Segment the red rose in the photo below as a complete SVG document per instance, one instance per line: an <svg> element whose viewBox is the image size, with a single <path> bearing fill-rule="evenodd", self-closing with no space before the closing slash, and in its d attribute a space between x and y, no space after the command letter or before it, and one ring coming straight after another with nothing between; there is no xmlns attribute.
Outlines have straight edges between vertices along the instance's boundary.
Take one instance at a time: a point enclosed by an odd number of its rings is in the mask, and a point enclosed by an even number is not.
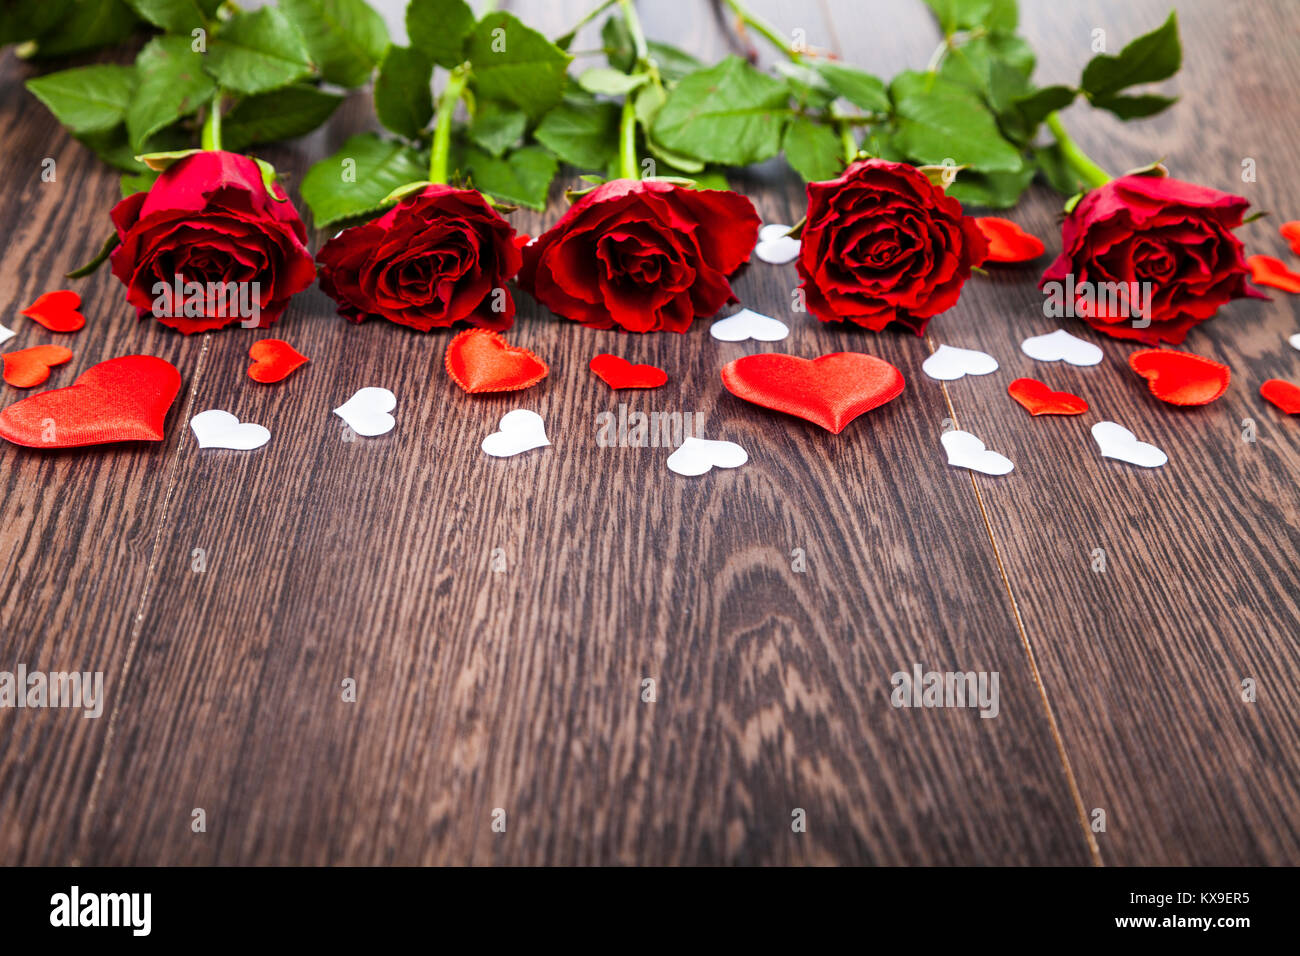
<svg viewBox="0 0 1300 956"><path fill-rule="evenodd" d="M823 321L850 321L877 332L896 321L922 335L930 318L954 305L973 267L981 264L987 253L987 241L973 219L964 215L960 204L913 166L879 159L854 162L838 179L807 184L808 206L797 267L809 310Z"/></svg>
<svg viewBox="0 0 1300 956"><path fill-rule="evenodd" d="M607 182L580 198L556 225L525 248L519 284L553 312L593 328L607 329L617 325L628 331L686 331L695 317L714 315L725 302L736 301L727 278L750 258L761 222L749 199L729 191L692 189L657 180L620 179Z"/></svg>
<svg viewBox="0 0 1300 956"><path fill-rule="evenodd" d="M522 265L513 229L477 191L432 185L404 200L376 220L344 230L318 252L322 289L339 304L339 312L354 323L376 316L423 331L464 320L473 325L496 330L510 328L516 308L505 284Z"/></svg>
<svg viewBox="0 0 1300 956"><path fill-rule="evenodd" d="M1135 339L1148 344L1181 343L1190 327L1212 316L1226 301L1243 296L1266 298L1245 283L1248 273L1241 242L1230 231L1241 225L1247 199L1170 178L1132 175L1116 179L1086 193L1062 224L1062 253L1045 272L1040 283L1063 309L1057 315L1071 311L1098 330L1117 338Z"/></svg>
<svg viewBox="0 0 1300 956"><path fill-rule="evenodd" d="M180 159L163 172L150 190L124 198L110 212L121 243L110 256L112 272L127 286L127 297L141 318L152 313L161 323L189 334L237 323L266 328L280 317L291 296L313 283L315 270L305 245L306 231L296 211L277 184L274 198L268 194L259 166L249 158L224 151L201 151Z"/></svg>

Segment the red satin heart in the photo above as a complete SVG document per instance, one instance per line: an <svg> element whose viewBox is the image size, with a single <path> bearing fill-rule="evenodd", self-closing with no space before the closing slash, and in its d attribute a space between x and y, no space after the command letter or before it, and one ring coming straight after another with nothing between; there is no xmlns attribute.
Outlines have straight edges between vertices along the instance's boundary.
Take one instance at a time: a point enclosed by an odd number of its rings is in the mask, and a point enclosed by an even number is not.
<svg viewBox="0 0 1300 956"><path fill-rule="evenodd" d="M30 396L0 411L0 436L14 443L34 448L65 448L124 441L162 441L165 417L181 386L178 369L162 359L145 355L132 355L102 362L84 371L72 385Z"/></svg>
<svg viewBox="0 0 1300 956"><path fill-rule="evenodd" d="M1183 406L1191 406L1208 404L1223 395L1230 383L1230 369L1226 365L1195 354L1165 349L1146 349L1131 353L1127 362L1135 372L1146 379L1153 395L1165 402Z"/></svg>
<svg viewBox="0 0 1300 956"><path fill-rule="evenodd" d="M258 382L268 384L275 383L283 380L309 360L286 342L278 339L265 339L254 342L248 354L255 362L246 370L249 377Z"/></svg>
<svg viewBox="0 0 1300 956"><path fill-rule="evenodd" d="M1046 249L1044 243L1036 237L1026 232L1015 223L1007 219L998 217L979 217L974 220L989 243L989 252L984 261L988 263L1016 263L1029 261L1042 255Z"/></svg>
<svg viewBox="0 0 1300 956"><path fill-rule="evenodd" d="M83 327L85 323L85 316L78 311L82 299L76 292L68 290L58 290L43 294L21 313L53 332L73 332Z"/></svg>
<svg viewBox="0 0 1300 956"><path fill-rule="evenodd" d="M1300 387L1284 380L1272 379L1263 383L1260 389L1261 396L1289 415L1300 413Z"/></svg>
<svg viewBox="0 0 1300 956"><path fill-rule="evenodd" d="M20 388L29 388L40 384L48 379L51 367L65 363L73 357L72 351L62 346L50 345L42 345L3 354L3 378L10 385Z"/></svg>
<svg viewBox="0 0 1300 956"><path fill-rule="evenodd" d="M764 353L743 357L725 365L721 373L724 386L737 397L755 404L803 418L837 434L855 418L897 397L904 390L905 382L900 370L883 360L863 353L837 352L810 360L786 354Z"/></svg>
<svg viewBox="0 0 1300 956"><path fill-rule="evenodd" d="M1251 255L1246 260L1251 273L1251 281L1258 285L1268 286L1292 293L1300 293L1300 273L1291 272L1279 258L1262 255Z"/></svg>
<svg viewBox="0 0 1300 956"><path fill-rule="evenodd" d="M627 389L631 388L650 389L664 385L668 379L667 372L655 366L642 364L634 365L627 360L612 354L605 353L596 355L591 361L589 367L594 373L613 389Z"/></svg>
<svg viewBox="0 0 1300 956"><path fill-rule="evenodd" d="M1089 405L1084 399L1072 393L1052 390L1043 382L1029 378L1018 378L1009 384L1008 393L1034 416L1046 414L1067 415L1075 415L1088 411Z"/></svg>
<svg viewBox="0 0 1300 956"><path fill-rule="evenodd" d="M1300 256L1300 220L1282 223L1279 229L1280 233L1288 242L1292 251Z"/></svg>
<svg viewBox="0 0 1300 956"><path fill-rule="evenodd" d="M455 336L449 344L445 358L445 366L449 375L461 388L470 393L514 391L525 389L537 383L548 374L549 368L545 362L529 350L509 345L499 333L483 329L469 329Z"/></svg>

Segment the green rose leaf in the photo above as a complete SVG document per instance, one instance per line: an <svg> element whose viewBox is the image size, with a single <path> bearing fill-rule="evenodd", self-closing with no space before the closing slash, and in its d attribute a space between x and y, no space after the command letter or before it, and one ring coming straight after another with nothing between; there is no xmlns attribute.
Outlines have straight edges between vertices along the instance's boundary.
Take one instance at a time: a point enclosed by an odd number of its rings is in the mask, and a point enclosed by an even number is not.
<svg viewBox="0 0 1300 956"><path fill-rule="evenodd" d="M205 28L209 20L214 17L223 0L126 0L136 13L153 24L169 32L189 34L194 28Z"/></svg>
<svg viewBox="0 0 1300 956"><path fill-rule="evenodd" d="M1054 85L1038 89L1027 95L1016 98L1013 102L1013 106L1030 129L1035 128L1051 113L1068 107L1075 99L1076 91L1068 86Z"/></svg>
<svg viewBox="0 0 1300 956"><path fill-rule="evenodd" d="M1018 12L1016 0L924 0L934 13L945 35L950 35L958 30L971 30L982 27L987 30L1013 31L1018 23Z"/></svg>
<svg viewBox="0 0 1300 956"><path fill-rule="evenodd" d="M221 27L219 35L210 43L207 67L223 89L251 94L263 93L285 86L308 75L311 67L306 48L298 31L276 7L265 7L255 11L237 14Z"/></svg>
<svg viewBox="0 0 1300 956"><path fill-rule="evenodd" d="M1124 89L1137 84L1162 81L1174 75L1180 67L1182 54L1176 12L1171 12L1166 21L1158 28L1133 40L1116 55L1101 54L1090 60L1083 72L1081 86L1091 99L1107 99Z"/></svg>
<svg viewBox="0 0 1300 956"><path fill-rule="evenodd" d="M466 132L470 140L495 157L500 157L521 139L527 126L528 118L523 111L509 105L490 100L479 101L474 111L472 121Z"/></svg>
<svg viewBox="0 0 1300 956"><path fill-rule="evenodd" d="M158 36L147 43L136 58L137 88L126 115L126 125L130 143L136 152L142 152L146 141L152 134L193 113L212 96L216 86L203 68L203 56L191 50L190 36Z"/></svg>
<svg viewBox="0 0 1300 956"><path fill-rule="evenodd" d="M654 139L668 150L708 162L731 165L748 165L771 157L780 150L783 129L789 113L787 88L784 83L759 71L739 57L730 56L715 65L688 75L678 83L656 115L653 127Z"/></svg>
<svg viewBox="0 0 1300 956"><path fill-rule="evenodd" d="M814 64L814 68L837 94L862 109L872 112L889 112L890 102L885 85L880 79L864 71L832 61L819 61Z"/></svg>
<svg viewBox="0 0 1300 956"><path fill-rule="evenodd" d="M58 121L75 134L107 130L124 121L136 86L136 72L134 66L95 65L60 71L28 80L26 86L54 115Z"/></svg>
<svg viewBox="0 0 1300 956"><path fill-rule="evenodd" d="M55 26L42 32L36 39L31 57L37 59L69 55L123 42L129 38L140 22L135 13L121 0L74 0L63 12ZM26 6L38 5L45 0L27 0Z"/></svg>
<svg viewBox="0 0 1300 956"><path fill-rule="evenodd" d="M453 165L462 177L468 179L474 187L500 200L525 206L537 210L545 209L550 184L557 170L558 164L554 156L546 150L535 146L519 149L502 158L494 157L473 145L454 151Z"/></svg>
<svg viewBox="0 0 1300 956"><path fill-rule="evenodd" d="M295 138L314 130L328 119L345 98L320 90L312 84L293 84L271 93L243 98L222 117L223 147L232 151L240 151L252 144Z"/></svg>
<svg viewBox="0 0 1300 956"><path fill-rule="evenodd" d="M1154 94L1143 94L1141 95L1117 95L1105 97L1098 97L1091 100L1093 106L1107 110L1124 120L1149 117L1162 111L1176 102L1177 98Z"/></svg>
<svg viewBox="0 0 1300 956"><path fill-rule="evenodd" d="M386 141L371 132L350 137L336 154L314 164L302 181L301 194L311 209L316 227L324 227L379 211L383 208L383 201L394 189L411 182L425 179L428 175L427 162L416 151L399 142Z"/></svg>
<svg viewBox="0 0 1300 956"><path fill-rule="evenodd" d="M422 50L390 45L380 65L374 88L374 99L376 114L384 126L405 137L415 139L423 133L433 116L433 102L431 89L433 62Z"/></svg>
<svg viewBox="0 0 1300 956"><path fill-rule="evenodd" d="M312 61L316 64L323 79L347 87L363 86L383 56L389 42L388 32L383 20L364 0L280 0L279 7L300 32Z"/></svg>
<svg viewBox="0 0 1300 956"><path fill-rule="evenodd" d="M694 56L672 45L653 40L647 40L647 51L650 58L655 64L662 78L669 83L675 83L686 75L702 68L704 64Z"/></svg>
<svg viewBox="0 0 1300 956"><path fill-rule="evenodd" d="M472 65L473 82L478 96L514 103L535 121L560 102L565 88L568 65L572 58L540 34L507 13L493 13L479 21L469 38L467 55Z"/></svg>
<svg viewBox="0 0 1300 956"><path fill-rule="evenodd" d="M999 173L986 173L964 172L956 177L946 191L948 195L966 204L999 209L1004 209L1015 205L1032 180L1035 172L1033 166L1028 164L1019 172Z"/></svg>
<svg viewBox="0 0 1300 956"><path fill-rule="evenodd" d="M579 86L586 91L597 94L616 95L623 95L649 82L649 76L645 74L630 75L614 69L598 67L586 70L578 79Z"/></svg>
<svg viewBox="0 0 1300 956"><path fill-rule="evenodd" d="M625 20L620 16L614 16L607 19L600 30L606 59L613 68L626 72L633 68L636 59L635 44Z"/></svg>
<svg viewBox="0 0 1300 956"><path fill-rule="evenodd" d="M466 40L474 27L476 19L472 10L465 0L411 0L406 11L406 26L412 48L423 52L439 65L450 68L464 62Z"/></svg>
<svg viewBox="0 0 1300 956"><path fill-rule="evenodd" d="M817 123L804 116L797 116L789 124L784 135L783 148L787 161L806 181L821 181L835 178L844 170L843 146L837 133L829 126Z"/></svg>
<svg viewBox="0 0 1300 956"><path fill-rule="evenodd" d="M534 138L553 152L563 161L581 169L604 169L616 153L620 110L615 103L594 101L593 97L569 94L559 106L549 112L533 132Z"/></svg>
<svg viewBox="0 0 1300 956"><path fill-rule="evenodd" d="M978 172L1019 172L1024 164L1017 149L1003 139L993 116L981 99L972 92L937 75L907 71L896 76L891 87L897 118L896 146L918 162L939 164L948 158L960 165L968 165Z"/></svg>

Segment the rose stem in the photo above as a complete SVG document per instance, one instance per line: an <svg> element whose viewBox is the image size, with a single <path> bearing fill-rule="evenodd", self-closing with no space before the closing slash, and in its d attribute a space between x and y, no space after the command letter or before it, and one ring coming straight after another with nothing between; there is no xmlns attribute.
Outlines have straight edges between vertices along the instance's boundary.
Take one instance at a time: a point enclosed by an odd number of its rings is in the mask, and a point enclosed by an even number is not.
<svg viewBox="0 0 1300 956"><path fill-rule="evenodd" d="M844 151L844 157L846 165L852 165L856 160L859 151L859 147L853 134L851 124L840 120L838 124L841 141Z"/></svg>
<svg viewBox="0 0 1300 956"><path fill-rule="evenodd" d="M1069 167L1091 188L1099 187L1110 181L1113 177L1087 155L1076 143L1065 128L1058 112L1051 112L1046 119L1046 124L1053 134Z"/></svg>
<svg viewBox="0 0 1300 956"><path fill-rule="evenodd" d="M619 178L640 179L640 172L636 148L636 117L633 97L630 93L625 95L620 118L619 137ZM649 60L648 47L633 0L618 0L623 15L633 41L638 66L646 66Z"/></svg>
<svg viewBox="0 0 1300 956"><path fill-rule="evenodd" d="M581 18L564 36L572 39L582 27L589 23L607 9L619 2L619 0L603 0L597 6Z"/></svg>
<svg viewBox="0 0 1300 956"><path fill-rule="evenodd" d="M200 145L203 150L221 150L222 146L221 127L221 92L219 88L213 95L210 107L202 128Z"/></svg>
<svg viewBox="0 0 1300 956"><path fill-rule="evenodd" d="M744 26L751 28L763 37L793 62L798 63L803 61L801 55L790 46L775 28L746 7L742 0L724 0Z"/></svg>
<svg viewBox="0 0 1300 956"><path fill-rule="evenodd" d="M447 184L452 122L456 106L465 91L469 75L467 65L463 64L451 70L446 86L438 99L436 124L432 144L429 177L429 181L436 184Z"/></svg>

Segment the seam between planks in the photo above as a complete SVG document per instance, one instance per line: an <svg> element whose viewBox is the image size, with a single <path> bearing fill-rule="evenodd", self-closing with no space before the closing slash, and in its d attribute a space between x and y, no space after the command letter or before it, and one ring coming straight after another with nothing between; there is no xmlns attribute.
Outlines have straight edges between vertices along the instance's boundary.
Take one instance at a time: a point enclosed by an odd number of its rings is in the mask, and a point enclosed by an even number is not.
<svg viewBox="0 0 1300 956"><path fill-rule="evenodd" d="M1045 686L1042 680L1031 641L1028 635L1001 554L1001 550L993 530L974 472L968 474L976 500L1012 612L1019 638L1026 655L1029 668L1035 682L1052 737L1058 754L1094 866L1105 866L1098 844L1088 822L1088 818L1080 790ZM940 387L954 427L960 427L956 411L945 382L940 382ZM926 343L932 354L935 350L933 338L926 335Z"/></svg>
<svg viewBox="0 0 1300 956"><path fill-rule="evenodd" d="M142 631L144 618L164 529L169 515L170 503L177 485L177 474L185 441L184 428L190 419L197 397L209 344L210 333L204 333L202 343L185 410L179 425L182 430L172 459L168 481L141 594L126 651L120 683L122 687L127 683ZM78 847L74 848L71 866L81 866L80 849L89 833L89 827L97 807L97 799L106 765L114 741L119 709L116 704L110 712L107 731L97 764L78 834Z"/></svg>

